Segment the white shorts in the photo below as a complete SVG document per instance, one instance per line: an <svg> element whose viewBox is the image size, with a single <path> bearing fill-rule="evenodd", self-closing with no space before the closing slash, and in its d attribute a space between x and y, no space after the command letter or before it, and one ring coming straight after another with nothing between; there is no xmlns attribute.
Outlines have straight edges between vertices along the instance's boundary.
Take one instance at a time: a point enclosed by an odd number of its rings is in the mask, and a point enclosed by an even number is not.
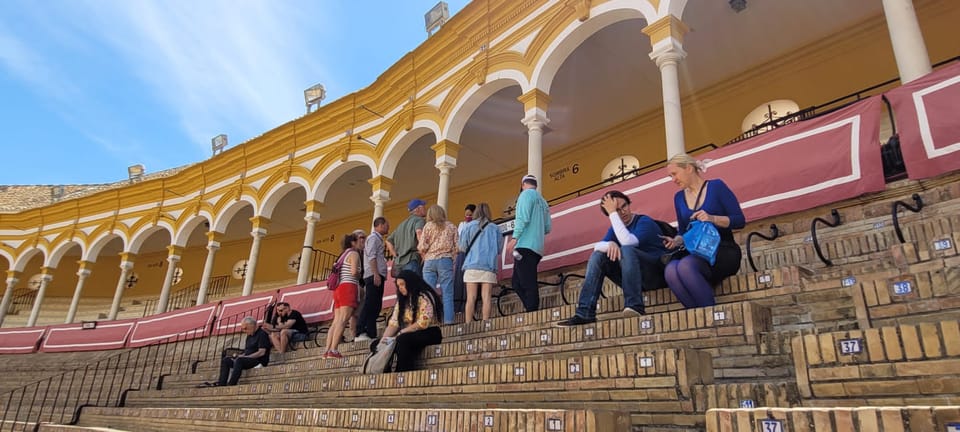
<svg viewBox="0 0 960 432"><path fill-rule="evenodd" d="M464 271L464 276L463 278L465 283L488 283L495 284L498 282L496 273L482 270L468 269Z"/></svg>

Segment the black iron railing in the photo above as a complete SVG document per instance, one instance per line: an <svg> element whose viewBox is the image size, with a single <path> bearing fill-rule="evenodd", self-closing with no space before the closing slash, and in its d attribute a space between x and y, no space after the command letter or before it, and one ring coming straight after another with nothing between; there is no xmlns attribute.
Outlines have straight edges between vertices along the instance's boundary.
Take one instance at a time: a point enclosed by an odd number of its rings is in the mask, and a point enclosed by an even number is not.
<svg viewBox="0 0 960 432"><path fill-rule="evenodd" d="M0 401L3 405L0 420L0 431L38 431L40 424L46 422L76 424L82 408L88 406L119 407L124 405L128 392L153 388L162 389L163 378L171 374L194 372L199 361L219 358L224 346L237 345L229 338L239 332L239 323L247 316L259 318L263 316L267 306L261 306L226 317L218 317L201 327L185 331L142 347L126 350L93 363L87 364L66 372L38 380L0 395ZM210 334L206 337L197 337L209 330Z"/></svg>
<svg viewBox="0 0 960 432"><path fill-rule="evenodd" d="M312 250L310 266L310 275L309 282L315 282L325 280L328 276L330 271L338 258L338 256L325 251L307 246L303 248L309 248Z"/></svg>
<svg viewBox="0 0 960 432"><path fill-rule="evenodd" d="M609 178L601 182L590 185L575 191L570 192L553 198L548 201L548 205L554 205L572 198L578 197L603 188L643 174L665 166L667 161L664 159L623 173ZM689 150L689 154L697 154L709 149L715 149L719 148L713 143L709 143Z"/></svg>
<svg viewBox="0 0 960 432"><path fill-rule="evenodd" d="M755 231L748 234L746 242L746 251L749 264L753 272L757 272L758 270L753 259L751 243L754 236L759 237L765 240L770 241L777 239L780 235L779 227L775 224L771 224L769 228L770 232L769 236Z"/></svg>
<svg viewBox="0 0 960 432"><path fill-rule="evenodd" d="M6 313L13 314L17 313L22 309L26 309L31 308L36 297L36 290L24 288L13 290L12 297L9 309Z"/></svg>
<svg viewBox="0 0 960 432"><path fill-rule="evenodd" d="M918 213L923 209L924 204L922 199L919 195L915 193L911 197L915 204L912 206L902 201L895 201L892 205L891 215L895 233L901 244L906 243L899 221L898 211L900 207L910 210L911 212Z"/></svg>
<svg viewBox="0 0 960 432"><path fill-rule="evenodd" d="M815 252L821 261L828 266L832 266L833 264L831 260L825 257L822 251L817 235L817 224L821 223L829 227L835 227L841 225L841 219L838 210L832 208L831 213L831 221L829 221L819 217L815 218L811 223L811 237Z"/></svg>
<svg viewBox="0 0 960 432"><path fill-rule="evenodd" d="M195 306L200 287L200 283L196 283L175 292L169 298L166 311L171 311L185 308ZM230 275L223 275L210 278L207 294L207 299L218 299L223 297L226 293L230 280ZM144 304L143 317L147 316L155 313L159 298L148 299Z"/></svg>

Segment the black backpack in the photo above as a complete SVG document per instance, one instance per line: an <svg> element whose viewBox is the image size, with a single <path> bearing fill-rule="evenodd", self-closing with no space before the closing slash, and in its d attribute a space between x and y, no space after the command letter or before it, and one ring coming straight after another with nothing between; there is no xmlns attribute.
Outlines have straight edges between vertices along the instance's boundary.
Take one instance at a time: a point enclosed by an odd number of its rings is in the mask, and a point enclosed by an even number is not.
<svg viewBox="0 0 960 432"><path fill-rule="evenodd" d="M667 222L651 218L658 226L661 232L661 235L673 238L678 234L678 230ZM645 216L644 214L640 216Z"/></svg>

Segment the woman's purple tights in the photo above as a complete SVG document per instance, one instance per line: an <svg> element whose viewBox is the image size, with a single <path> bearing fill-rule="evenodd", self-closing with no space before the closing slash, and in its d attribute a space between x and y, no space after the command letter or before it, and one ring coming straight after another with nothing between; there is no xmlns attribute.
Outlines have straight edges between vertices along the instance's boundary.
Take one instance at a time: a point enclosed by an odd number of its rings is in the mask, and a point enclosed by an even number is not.
<svg viewBox="0 0 960 432"><path fill-rule="evenodd" d="M666 266L665 273L666 282L680 302L687 308L711 306L715 305L715 299L712 285L708 281L711 271L709 263L701 258L689 255L679 260L672 261Z"/></svg>

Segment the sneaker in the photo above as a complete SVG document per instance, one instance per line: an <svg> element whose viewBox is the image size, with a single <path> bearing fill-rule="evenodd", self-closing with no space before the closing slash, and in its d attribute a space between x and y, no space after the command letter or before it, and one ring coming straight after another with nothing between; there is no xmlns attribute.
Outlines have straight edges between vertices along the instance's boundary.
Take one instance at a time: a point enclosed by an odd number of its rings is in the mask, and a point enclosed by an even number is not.
<svg viewBox="0 0 960 432"><path fill-rule="evenodd" d="M332 351L329 351L324 354L324 358L328 358L341 359L343 358L342 354L338 351L330 350Z"/></svg>
<svg viewBox="0 0 960 432"><path fill-rule="evenodd" d="M365 334L360 334L362 335L357 336L352 340L355 342L367 342L372 340L372 338Z"/></svg>
<svg viewBox="0 0 960 432"><path fill-rule="evenodd" d="M596 318L583 318L579 316L575 315L567 320L560 321L554 324L559 327L570 327L580 325L588 324L596 322Z"/></svg>
<svg viewBox="0 0 960 432"><path fill-rule="evenodd" d="M625 307L622 313L624 317L638 317L644 315L643 307L638 310L631 307Z"/></svg>
<svg viewBox="0 0 960 432"><path fill-rule="evenodd" d="M253 369L260 368L264 367L263 366L263 365L259 363L253 367Z"/></svg>

